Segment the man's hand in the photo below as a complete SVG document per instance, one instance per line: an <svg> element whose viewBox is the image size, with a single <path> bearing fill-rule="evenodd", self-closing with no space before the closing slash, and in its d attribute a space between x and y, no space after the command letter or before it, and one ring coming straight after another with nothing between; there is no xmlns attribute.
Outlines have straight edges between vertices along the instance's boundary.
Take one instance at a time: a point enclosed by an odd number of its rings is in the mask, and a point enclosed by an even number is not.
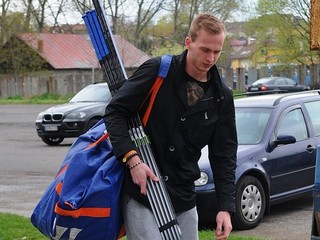
<svg viewBox="0 0 320 240"><path fill-rule="evenodd" d="M130 168L130 166L132 166L137 165L134 167L130 170L133 182L139 186L141 194L146 195L147 193L147 180L148 176L151 180L155 181L159 181L158 177L154 174L152 170L145 164L143 163L136 165L140 160L139 156L136 156L132 158L128 164Z"/></svg>
<svg viewBox="0 0 320 240"><path fill-rule="evenodd" d="M215 238L217 240L227 240L231 232L232 228L230 213L226 211L221 211L217 214L216 218L216 222L217 224Z"/></svg>

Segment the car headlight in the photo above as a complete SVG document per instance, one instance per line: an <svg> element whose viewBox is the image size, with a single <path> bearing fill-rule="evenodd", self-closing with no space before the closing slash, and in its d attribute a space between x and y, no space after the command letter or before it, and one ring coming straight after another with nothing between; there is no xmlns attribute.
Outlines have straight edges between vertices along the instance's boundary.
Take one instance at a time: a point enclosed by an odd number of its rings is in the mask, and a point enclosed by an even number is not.
<svg viewBox="0 0 320 240"><path fill-rule="evenodd" d="M202 186L207 184L208 182L208 176L205 172L201 172L201 177L195 181L195 186Z"/></svg>
<svg viewBox="0 0 320 240"><path fill-rule="evenodd" d="M86 113L84 112L73 112L71 113L66 115L65 119L81 119L85 117L86 115Z"/></svg>
<svg viewBox="0 0 320 240"><path fill-rule="evenodd" d="M42 120L44 115L44 112L40 112L42 113L39 113L37 119L35 120Z"/></svg>

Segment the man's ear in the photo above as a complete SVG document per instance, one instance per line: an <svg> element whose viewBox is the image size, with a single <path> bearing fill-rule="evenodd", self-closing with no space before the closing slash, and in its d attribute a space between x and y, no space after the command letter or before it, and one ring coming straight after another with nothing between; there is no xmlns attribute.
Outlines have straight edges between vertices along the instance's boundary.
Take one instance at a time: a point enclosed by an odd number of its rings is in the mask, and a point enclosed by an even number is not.
<svg viewBox="0 0 320 240"><path fill-rule="evenodd" d="M185 39L185 45L188 50L189 50L191 42L192 42L191 38L187 36Z"/></svg>

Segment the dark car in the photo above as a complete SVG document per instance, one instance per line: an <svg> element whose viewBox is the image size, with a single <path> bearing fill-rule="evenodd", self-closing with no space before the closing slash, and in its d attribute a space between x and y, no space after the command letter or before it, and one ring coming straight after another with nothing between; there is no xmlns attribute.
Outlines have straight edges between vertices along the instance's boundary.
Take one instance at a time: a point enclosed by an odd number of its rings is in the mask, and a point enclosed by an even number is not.
<svg viewBox="0 0 320 240"><path fill-rule="evenodd" d="M237 155L236 182L236 212L232 219L234 229L250 229L256 227L264 216L268 212L271 205L295 198L307 194L311 194L314 184L316 153L316 146L320 144L320 90L307 91L307 92L266 95L248 97L235 100L237 132L239 144ZM199 164L201 171L201 177L196 183L197 205L200 222L215 222L216 204L215 187L212 172L207 158L209 149L204 148Z"/></svg>
<svg viewBox="0 0 320 240"><path fill-rule="evenodd" d="M111 99L111 95L107 83L99 83L93 84L87 86L80 91L67 103L52 107L40 113L37 118L35 123L38 136L48 145L58 145L66 138L73 138L79 136L85 132L101 119L105 112L105 108Z"/></svg>
<svg viewBox="0 0 320 240"><path fill-rule="evenodd" d="M284 77L265 77L267 78L263 78L259 79L247 87L247 92L251 92L270 91L275 91L292 92L305 91L311 89L307 86L298 84L297 82L292 79Z"/></svg>

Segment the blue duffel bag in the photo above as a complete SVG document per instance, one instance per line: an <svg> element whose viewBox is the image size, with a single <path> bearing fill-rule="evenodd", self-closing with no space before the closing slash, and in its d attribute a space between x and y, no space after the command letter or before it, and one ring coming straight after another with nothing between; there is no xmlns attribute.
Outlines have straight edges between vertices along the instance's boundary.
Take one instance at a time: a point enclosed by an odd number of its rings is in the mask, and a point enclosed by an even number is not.
<svg viewBox="0 0 320 240"><path fill-rule="evenodd" d="M112 151L112 147L108 139L108 135L105 131L105 125L102 119L96 125L87 132L79 137L72 145L63 162L54 180L47 189L32 213L31 220L32 224L42 233L46 236L52 239L73 239L78 240L83 239L108 240L120 238L124 235L123 221L120 208L121 202L119 201L124 177L124 166L115 157Z"/></svg>

